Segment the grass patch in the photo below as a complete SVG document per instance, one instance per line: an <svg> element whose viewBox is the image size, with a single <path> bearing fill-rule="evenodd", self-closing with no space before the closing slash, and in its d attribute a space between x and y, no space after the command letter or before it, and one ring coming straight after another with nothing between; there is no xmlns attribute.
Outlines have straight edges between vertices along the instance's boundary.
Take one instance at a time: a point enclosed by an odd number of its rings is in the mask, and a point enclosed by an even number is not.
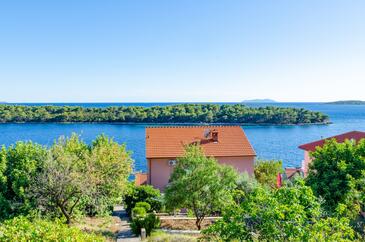
<svg viewBox="0 0 365 242"><path fill-rule="evenodd" d="M114 217L110 216L106 216L104 217L88 217L80 218L79 220L72 224L72 226L76 227L86 232L92 232L98 235L100 235L104 237L107 241L114 241L116 240L116 236L119 230L117 223L121 223Z"/></svg>
<svg viewBox="0 0 365 242"><path fill-rule="evenodd" d="M198 241L197 238L197 237L185 235L174 235L166 233L162 231L154 231L148 239L147 241L150 242L194 242Z"/></svg>

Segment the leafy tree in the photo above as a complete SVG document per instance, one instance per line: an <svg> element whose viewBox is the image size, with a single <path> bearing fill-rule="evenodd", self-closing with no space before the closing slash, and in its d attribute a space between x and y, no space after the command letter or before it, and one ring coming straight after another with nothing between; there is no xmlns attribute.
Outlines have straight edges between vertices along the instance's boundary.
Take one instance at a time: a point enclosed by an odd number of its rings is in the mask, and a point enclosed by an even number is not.
<svg viewBox="0 0 365 242"><path fill-rule="evenodd" d="M4 219L22 214L26 215L35 212L39 209L49 215L63 215L69 223L75 210L79 213L91 215L100 215L111 213L111 207L116 203L121 201L123 194L127 191L128 178L132 169L132 160L124 145L119 145L111 139L105 136L100 136L90 145L86 144L74 133L70 138L61 138L48 149L40 145L29 142L18 142L8 148L2 147L0 151L0 219Z"/></svg>
<svg viewBox="0 0 365 242"><path fill-rule="evenodd" d="M35 208L35 204L27 195L26 191L29 187L32 179L40 172L42 172L44 162L47 152L43 146L29 142L17 142L16 144L11 146L7 149L3 147L0 153L0 185L2 189L2 196L0 196L3 201L0 207L7 210L0 217L15 216L21 214L27 214Z"/></svg>
<svg viewBox="0 0 365 242"><path fill-rule="evenodd" d="M214 240L233 241L235 240L240 241L347 241L355 238L355 233L349 224L348 220L344 219L322 218L323 214L320 208L320 204L318 200L314 195L310 187L305 186L303 181L299 180L291 187L284 187L277 189L269 189L266 187L256 187L253 192L248 194L242 202L226 207L223 214L223 218L208 228L204 233Z"/></svg>
<svg viewBox="0 0 365 242"><path fill-rule="evenodd" d="M187 146L184 157L178 159L177 164L171 176L170 182L166 189L165 199L168 207L171 208L185 208L190 209L193 211L196 218L196 225L199 230L201 229L201 224L205 217L208 215L221 210L221 208L232 202L232 195L231 191L236 187L237 172L230 166L219 165L217 161L213 158L206 157L203 152L200 146Z"/></svg>
<svg viewBox="0 0 365 242"><path fill-rule="evenodd" d="M132 171L133 160L131 158L130 153L126 151L125 145L120 145L111 139L104 135L101 135L94 140L91 147L90 155L88 160L89 174L89 180L93 185L93 190L90 196L84 199L84 203L86 203L86 210L89 215L102 214L108 214L112 211L113 205L121 202L123 195L127 192L128 178Z"/></svg>
<svg viewBox="0 0 365 242"><path fill-rule="evenodd" d="M75 211L83 196L87 196L92 191L93 183L89 178L88 167L83 166L84 160L80 158L80 141L74 137L70 139L59 139L58 143L54 144L49 152L48 158L45 162L43 171L38 174L29 190L30 196L36 200L39 207L46 212L52 214L55 210L60 212L65 218L67 223L70 224Z"/></svg>
<svg viewBox="0 0 365 242"><path fill-rule="evenodd" d="M283 172L282 163L281 161L270 160L268 161L256 161L255 164L254 172L256 180L260 183L264 185L266 185L272 188L276 187L277 178L278 174Z"/></svg>
<svg viewBox="0 0 365 242"><path fill-rule="evenodd" d="M364 187L365 169L365 140L363 140L358 143L347 141L343 143L337 143L335 140L327 141L323 147L318 147L315 152L311 153L313 160L309 167L309 173L306 182L313 190L316 195L322 197L324 200L324 207L330 214L339 213L354 219L358 215L360 210L364 203L364 199L363 195L365 191Z"/></svg>

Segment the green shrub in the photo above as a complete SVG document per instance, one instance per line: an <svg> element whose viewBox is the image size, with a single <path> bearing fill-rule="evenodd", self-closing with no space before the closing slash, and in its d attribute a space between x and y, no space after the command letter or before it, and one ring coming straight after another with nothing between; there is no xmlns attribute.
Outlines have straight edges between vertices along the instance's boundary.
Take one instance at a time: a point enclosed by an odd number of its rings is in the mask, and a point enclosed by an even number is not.
<svg viewBox="0 0 365 242"><path fill-rule="evenodd" d="M144 223L144 219L143 218L135 217L137 218L133 218L132 223L131 221L130 226L131 228L133 233L138 236L141 234L141 228L145 227L144 226L143 221Z"/></svg>
<svg viewBox="0 0 365 242"><path fill-rule="evenodd" d="M19 241L72 241L79 242L105 241L105 239L92 233L88 233L84 232L77 228L73 228L66 225L58 221L53 222L45 220L38 219L30 220L24 217L18 217L6 221L0 225L0 241L6 242Z"/></svg>
<svg viewBox="0 0 365 242"><path fill-rule="evenodd" d="M268 186L272 188L276 188L277 184L277 178L278 174L283 172L282 163L282 161L268 160L260 160L255 162L254 174L257 181L262 184Z"/></svg>
<svg viewBox="0 0 365 242"><path fill-rule="evenodd" d="M160 226L160 220L155 214L151 213L144 218L144 227L146 230L147 237L148 236L150 236L151 232L155 229L159 228Z"/></svg>
<svg viewBox="0 0 365 242"><path fill-rule="evenodd" d="M131 210L135 207L138 202L146 202L151 205L151 210L156 211L160 211L162 207L162 200L161 195L159 190L154 188L150 185L136 186L134 184L130 184L130 188L129 192L125 195L124 202L126 206L126 210L129 215L131 215Z"/></svg>
<svg viewBox="0 0 365 242"><path fill-rule="evenodd" d="M140 217L145 217L147 213L145 209L146 208L140 207L135 207L132 211L132 216L133 218Z"/></svg>
<svg viewBox="0 0 365 242"><path fill-rule="evenodd" d="M151 205L146 202L137 202L135 206L136 207L142 207L147 211L145 212L150 212L151 210Z"/></svg>
<svg viewBox="0 0 365 242"><path fill-rule="evenodd" d="M141 218L142 217L137 217L132 220L131 227L133 233L137 235L140 235L142 227L143 228L145 228L147 236L150 236L151 232L155 229L159 228L160 226L160 221L158 217L155 214L151 213L146 216L147 217Z"/></svg>

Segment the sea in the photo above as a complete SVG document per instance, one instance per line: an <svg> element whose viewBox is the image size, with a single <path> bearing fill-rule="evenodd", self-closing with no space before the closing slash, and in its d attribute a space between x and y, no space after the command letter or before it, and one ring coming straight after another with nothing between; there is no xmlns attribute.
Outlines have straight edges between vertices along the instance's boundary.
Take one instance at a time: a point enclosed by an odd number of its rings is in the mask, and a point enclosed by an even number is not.
<svg viewBox="0 0 365 242"><path fill-rule="evenodd" d="M318 103L247 103L246 105L254 107L273 106L302 108L314 111L319 111L329 115L331 124L321 125L258 125L242 126L243 129L257 154L257 159L268 160L281 160L286 167L296 167L300 166L304 156L303 151L298 148L299 145L353 130L365 131L365 105L345 105ZM78 134L85 142L89 143L97 136L104 133L119 143L124 143L135 161L134 170L143 172L147 170L145 155L145 127L148 125L138 124L77 123L38 123L36 124L0 124L0 145L8 146L13 144L18 141L32 141L43 145L50 146L59 136L69 136L73 133ZM37 106L44 105L95 107L122 106L165 106L179 103L18 103L9 105L33 105ZM227 104L236 104L234 103L224 103Z"/></svg>

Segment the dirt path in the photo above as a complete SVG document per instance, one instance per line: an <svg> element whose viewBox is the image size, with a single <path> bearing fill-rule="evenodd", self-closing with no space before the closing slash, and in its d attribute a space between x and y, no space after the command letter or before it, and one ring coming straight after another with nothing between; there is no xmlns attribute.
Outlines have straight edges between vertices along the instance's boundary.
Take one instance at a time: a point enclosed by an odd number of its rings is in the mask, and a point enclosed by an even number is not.
<svg viewBox="0 0 365 242"><path fill-rule="evenodd" d="M125 210L123 207L124 206L116 206L114 209L113 216L117 217L118 220L120 220L118 224L119 224L119 231L117 237L117 242L134 242L141 241L140 238L133 235L132 231L130 227L129 219Z"/></svg>

